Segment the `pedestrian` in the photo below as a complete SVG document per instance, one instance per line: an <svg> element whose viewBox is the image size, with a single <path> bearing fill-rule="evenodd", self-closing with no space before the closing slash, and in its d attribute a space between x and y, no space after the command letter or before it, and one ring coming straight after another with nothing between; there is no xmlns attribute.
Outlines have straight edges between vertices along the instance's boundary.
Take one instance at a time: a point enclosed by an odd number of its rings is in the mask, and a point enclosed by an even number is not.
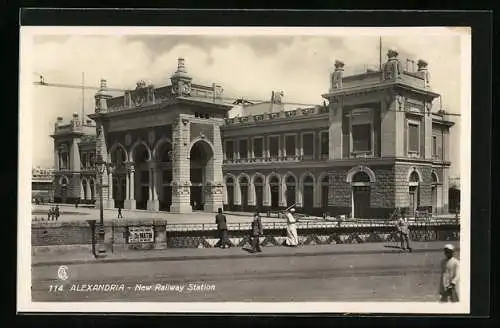
<svg viewBox="0 0 500 328"><path fill-rule="evenodd" d="M401 213L403 213L397 223L397 228L399 233L401 245L401 249L404 251L406 249L410 252L412 252L412 249L410 243L410 232L408 222L406 218L404 216L404 212ZM406 247L405 246L406 243Z"/></svg>
<svg viewBox="0 0 500 328"><path fill-rule="evenodd" d="M122 211L121 206L118 206L118 213L117 218L123 218L122 213Z"/></svg>
<svg viewBox="0 0 500 328"><path fill-rule="evenodd" d="M79 204L79 199L76 199L75 204L75 208L78 208Z"/></svg>
<svg viewBox="0 0 500 328"><path fill-rule="evenodd" d="M255 212L252 223L251 239L252 249L252 253L258 252L262 252L259 239L263 234L263 229L261 219L259 212Z"/></svg>
<svg viewBox="0 0 500 328"><path fill-rule="evenodd" d="M60 213L58 205L56 205L54 213L55 217L56 222L57 221L60 215Z"/></svg>
<svg viewBox="0 0 500 328"><path fill-rule="evenodd" d="M287 210L284 215L287 220L287 237L285 240L284 244L285 246L296 247L298 246L298 237L296 223L297 221L294 216L295 208L290 208L292 209Z"/></svg>
<svg viewBox="0 0 500 328"><path fill-rule="evenodd" d="M52 218L53 212L53 208L51 208L53 207L49 208L47 215L48 215L47 218L47 219L49 222Z"/></svg>
<svg viewBox="0 0 500 328"><path fill-rule="evenodd" d="M455 250L454 246L450 244L446 244L444 248L445 259L442 260L441 265L441 271L440 288L439 292L441 296L440 302L459 302L458 283L459 285L459 260L454 256Z"/></svg>
<svg viewBox="0 0 500 328"><path fill-rule="evenodd" d="M222 212L222 208L218 208L218 213L216 216L216 222L220 240L219 241L216 245L216 247L224 248L229 248L231 245L228 239L227 222L226 217Z"/></svg>

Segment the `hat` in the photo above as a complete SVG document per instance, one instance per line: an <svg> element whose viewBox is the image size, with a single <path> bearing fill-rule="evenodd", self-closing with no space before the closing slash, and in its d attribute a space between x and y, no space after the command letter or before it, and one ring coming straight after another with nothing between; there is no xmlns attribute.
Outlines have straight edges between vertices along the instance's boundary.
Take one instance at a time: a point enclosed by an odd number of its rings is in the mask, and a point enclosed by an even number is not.
<svg viewBox="0 0 500 328"><path fill-rule="evenodd" d="M295 212L295 210L296 209L292 208L291 207L290 212Z"/></svg>
<svg viewBox="0 0 500 328"><path fill-rule="evenodd" d="M454 246L450 244L446 244L444 247L445 251L446 250L454 251L455 249L455 247Z"/></svg>

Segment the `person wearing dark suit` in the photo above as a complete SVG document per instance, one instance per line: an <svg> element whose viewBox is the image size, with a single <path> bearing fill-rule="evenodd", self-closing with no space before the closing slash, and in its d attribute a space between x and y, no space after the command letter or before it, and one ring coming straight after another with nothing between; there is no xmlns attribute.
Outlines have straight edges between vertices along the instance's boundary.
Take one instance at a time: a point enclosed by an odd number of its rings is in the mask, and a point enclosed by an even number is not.
<svg viewBox="0 0 500 328"><path fill-rule="evenodd" d="M216 246L222 248L229 248L231 245L228 239L227 222L226 217L222 212L222 208L218 208L218 213L216 216L216 222L220 240L219 241Z"/></svg>
<svg viewBox="0 0 500 328"><path fill-rule="evenodd" d="M253 219L252 224L251 239L252 249L252 253L258 252L262 252L260 244L259 239L263 234L263 229L262 225L261 218L258 212L256 212Z"/></svg>

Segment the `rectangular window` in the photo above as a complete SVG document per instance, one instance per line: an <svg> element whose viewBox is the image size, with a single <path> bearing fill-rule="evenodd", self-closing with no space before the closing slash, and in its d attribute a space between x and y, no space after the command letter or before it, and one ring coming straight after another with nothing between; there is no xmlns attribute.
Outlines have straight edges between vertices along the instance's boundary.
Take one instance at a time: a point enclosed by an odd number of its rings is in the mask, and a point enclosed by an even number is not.
<svg viewBox="0 0 500 328"><path fill-rule="evenodd" d="M371 128L371 124L360 124L356 125L352 125L352 132L353 152L370 152L372 147Z"/></svg>
<svg viewBox="0 0 500 328"><path fill-rule="evenodd" d="M409 138L408 147L409 152L418 153L419 153L419 126L418 124L410 123L408 126L408 130Z"/></svg>
<svg viewBox="0 0 500 328"><path fill-rule="evenodd" d="M240 158L244 159L248 158L248 140L246 139L240 139L239 142L239 150Z"/></svg>
<svg viewBox="0 0 500 328"><path fill-rule="evenodd" d="M302 141L303 143L303 152L304 156L312 157L314 152L314 139L313 134L304 134L303 137Z"/></svg>
<svg viewBox="0 0 500 328"><path fill-rule="evenodd" d="M327 132L322 132L320 135L320 145L321 153L322 157L327 156L328 156L329 152L329 133Z"/></svg>
<svg viewBox="0 0 500 328"><path fill-rule="evenodd" d="M258 158L262 158L263 156L263 138L254 138L253 141L254 157Z"/></svg>
<svg viewBox="0 0 500 328"><path fill-rule="evenodd" d="M296 144L295 146L296 136L294 135L288 135L285 140L286 146L286 155L288 156L292 156L296 155Z"/></svg>
<svg viewBox="0 0 500 328"><path fill-rule="evenodd" d="M225 148L226 159L231 160L234 158L234 146L233 141L226 141L225 144L226 147Z"/></svg>
<svg viewBox="0 0 500 328"><path fill-rule="evenodd" d="M277 136L273 137L269 137L269 152L271 157L278 157L279 155L279 137Z"/></svg>
<svg viewBox="0 0 500 328"><path fill-rule="evenodd" d="M436 158L438 154L437 151L437 138L438 137L434 136L432 138L432 157L435 158Z"/></svg>

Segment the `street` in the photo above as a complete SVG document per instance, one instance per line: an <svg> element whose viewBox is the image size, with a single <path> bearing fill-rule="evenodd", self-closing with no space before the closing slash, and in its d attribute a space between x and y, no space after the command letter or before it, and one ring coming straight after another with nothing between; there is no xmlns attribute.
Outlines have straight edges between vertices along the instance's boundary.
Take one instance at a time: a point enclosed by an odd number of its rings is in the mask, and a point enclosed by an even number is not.
<svg viewBox="0 0 500 328"><path fill-rule="evenodd" d="M419 253L339 254L320 254L313 256L263 257L259 258L260 254L250 254L244 258L226 258L191 260L96 263L68 265L67 280L58 279L58 265L36 266L32 268L32 298L33 302L52 301L151 301L155 302L224 301L238 302L297 301L436 301L440 271L439 264L444 254L440 251L428 251ZM103 284L113 284L117 290L111 291L103 291ZM101 284L100 291L91 291L94 284Z"/></svg>

